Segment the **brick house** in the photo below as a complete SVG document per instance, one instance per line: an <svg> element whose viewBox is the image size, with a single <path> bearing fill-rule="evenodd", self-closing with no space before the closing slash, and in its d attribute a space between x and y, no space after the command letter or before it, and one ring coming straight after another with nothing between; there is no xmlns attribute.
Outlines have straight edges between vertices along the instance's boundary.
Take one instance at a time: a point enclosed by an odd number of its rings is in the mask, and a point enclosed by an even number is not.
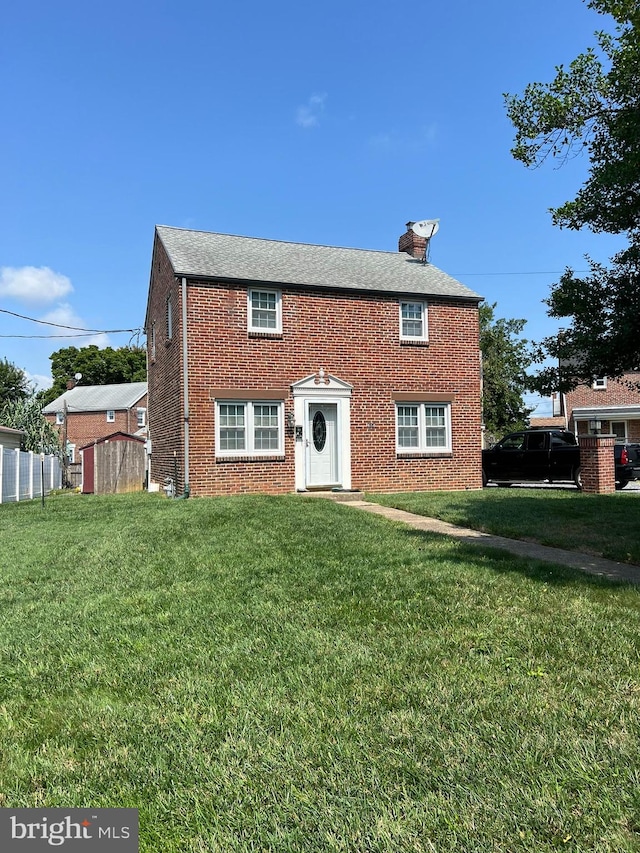
<svg viewBox="0 0 640 853"><path fill-rule="evenodd" d="M640 372L629 372L618 380L602 377L595 379L591 385L581 385L564 396L564 408L570 430L580 435L590 433L589 422L596 420L601 422L600 432L615 434L618 441L640 442Z"/></svg>
<svg viewBox="0 0 640 853"><path fill-rule="evenodd" d="M400 237L399 252L372 251L283 242L158 226L155 233L146 320L152 483L161 484L170 477L178 493L217 495L246 492L281 493L318 489L409 490L481 488L481 395L478 304L482 297L423 260L427 243L410 229Z"/></svg>
<svg viewBox="0 0 640 853"><path fill-rule="evenodd" d="M57 427L68 450L69 459L72 464L77 462L76 453L82 447L116 432L138 435L147 438L147 383L143 382L96 386L82 386L70 381L65 392L43 408L43 414L48 421Z"/></svg>

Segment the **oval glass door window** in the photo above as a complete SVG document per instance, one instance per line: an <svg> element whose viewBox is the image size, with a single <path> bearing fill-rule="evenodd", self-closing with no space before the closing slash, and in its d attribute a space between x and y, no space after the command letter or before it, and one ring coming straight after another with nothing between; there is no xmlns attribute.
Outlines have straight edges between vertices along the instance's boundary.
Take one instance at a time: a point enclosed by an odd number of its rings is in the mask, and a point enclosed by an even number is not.
<svg viewBox="0 0 640 853"><path fill-rule="evenodd" d="M313 440L316 451L321 452L324 448L326 441L326 436L327 432L326 425L326 421L323 412L317 411L314 416L313 421Z"/></svg>

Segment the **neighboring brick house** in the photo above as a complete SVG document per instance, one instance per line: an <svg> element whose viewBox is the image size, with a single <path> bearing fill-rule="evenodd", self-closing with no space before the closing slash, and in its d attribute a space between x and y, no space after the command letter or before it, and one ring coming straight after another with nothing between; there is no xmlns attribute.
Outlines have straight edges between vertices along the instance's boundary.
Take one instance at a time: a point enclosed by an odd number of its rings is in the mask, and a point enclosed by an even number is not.
<svg viewBox="0 0 640 853"><path fill-rule="evenodd" d="M409 490L481 488L481 395L478 305L481 297L422 259L427 243L409 229L400 239L399 252L373 251L281 242L160 226L156 227L146 320L152 484L172 479L178 493L205 495L258 492L275 494L316 489Z"/></svg>
<svg viewBox="0 0 640 853"><path fill-rule="evenodd" d="M600 421L600 432L616 434L618 441L640 442L640 372L629 372L617 381L606 377L598 378L590 385L581 385L564 396L564 406L570 430L580 434L586 434L591 431L589 425L591 421Z"/></svg>
<svg viewBox="0 0 640 853"><path fill-rule="evenodd" d="M74 385L71 381L67 391L43 408L43 413L48 421L57 427L67 448L70 462L74 463L80 461L76 456L76 451L88 444L116 432L121 432L147 437L147 382L142 382L97 386Z"/></svg>

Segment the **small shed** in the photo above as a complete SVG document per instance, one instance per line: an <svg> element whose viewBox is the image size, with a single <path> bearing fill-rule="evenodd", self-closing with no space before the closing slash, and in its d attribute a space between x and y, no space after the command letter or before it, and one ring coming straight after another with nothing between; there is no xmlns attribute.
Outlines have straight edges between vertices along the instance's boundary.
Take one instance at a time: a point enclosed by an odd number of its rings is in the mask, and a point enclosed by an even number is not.
<svg viewBox="0 0 640 853"><path fill-rule="evenodd" d="M11 450L20 449L23 435L23 431L7 427L0 426L0 444L4 449Z"/></svg>
<svg viewBox="0 0 640 853"><path fill-rule="evenodd" d="M82 466L82 493L109 494L143 491L146 474L146 456L145 439L137 436L122 432L116 432L81 448Z"/></svg>

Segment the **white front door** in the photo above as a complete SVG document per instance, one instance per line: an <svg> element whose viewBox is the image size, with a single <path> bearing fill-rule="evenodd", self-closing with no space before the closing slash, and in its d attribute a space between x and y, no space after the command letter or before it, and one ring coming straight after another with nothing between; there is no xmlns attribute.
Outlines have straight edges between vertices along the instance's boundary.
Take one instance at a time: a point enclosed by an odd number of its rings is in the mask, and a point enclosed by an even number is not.
<svg viewBox="0 0 640 853"><path fill-rule="evenodd" d="M308 404L307 427L307 460L308 468L307 487L311 488L340 486L338 440L338 407L336 403L315 403L311 400Z"/></svg>

